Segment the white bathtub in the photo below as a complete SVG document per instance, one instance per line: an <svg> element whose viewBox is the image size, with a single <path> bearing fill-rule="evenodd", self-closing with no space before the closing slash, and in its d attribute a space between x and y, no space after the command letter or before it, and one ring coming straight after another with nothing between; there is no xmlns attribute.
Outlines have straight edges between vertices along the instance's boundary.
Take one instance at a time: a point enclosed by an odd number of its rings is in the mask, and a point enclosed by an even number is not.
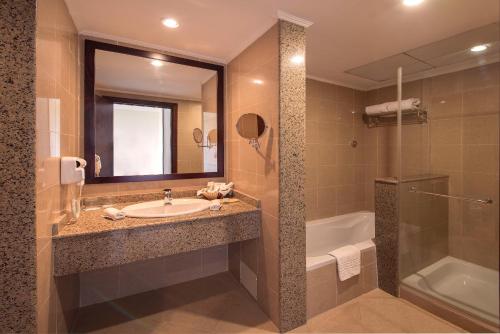
<svg viewBox="0 0 500 334"><path fill-rule="evenodd" d="M449 256L447 256L427 267L403 279L402 283L454 306L468 313L470 313L495 324L499 324L499 307L498 303L499 283L499 272Z"/></svg>
<svg viewBox="0 0 500 334"><path fill-rule="evenodd" d="M333 257L327 254L333 250L350 244L352 245L357 244L362 250L373 246L371 239L375 237L375 213L367 211L362 211L353 213L311 221L306 224L306 267L308 271L324 266L335 261Z"/></svg>

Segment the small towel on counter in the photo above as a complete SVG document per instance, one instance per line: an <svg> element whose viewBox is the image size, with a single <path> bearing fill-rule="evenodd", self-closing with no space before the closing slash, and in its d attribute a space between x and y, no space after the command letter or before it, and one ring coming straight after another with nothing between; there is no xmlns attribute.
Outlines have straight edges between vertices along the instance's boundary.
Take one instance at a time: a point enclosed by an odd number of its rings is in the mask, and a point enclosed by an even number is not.
<svg viewBox="0 0 500 334"><path fill-rule="evenodd" d="M361 252L359 248L352 245L341 247L330 252L328 254L336 258L338 270L339 277L342 282L352 277L360 274L361 268L361 262L360 260L361 256Z"/></svg>
<svg viewBox="0 0 500 334"><path fill-rule="evenodd" d="M111 208L106 208L104 211L104 217L113 220L119 220L124 219L126 215L125 214L124 212L115 208L109 207Z"/></svg>
<svg viewBox="0 0 500 334"><path fill-rule="evenodd" d="M398 101L394 101L381 104L368 106L365 109L365 113L368 115L377 115L391 113L398 111ZM416 98L409 98L401 101L401 111L409 110L413 110L417 109L420 104L420 99Z"/></svg>

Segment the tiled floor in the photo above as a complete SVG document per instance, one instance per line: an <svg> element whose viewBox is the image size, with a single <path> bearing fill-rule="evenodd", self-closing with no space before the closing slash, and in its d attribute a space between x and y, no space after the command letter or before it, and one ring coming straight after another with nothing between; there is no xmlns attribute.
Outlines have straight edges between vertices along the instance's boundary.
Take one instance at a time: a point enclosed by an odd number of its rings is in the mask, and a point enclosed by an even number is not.
<svg viewBox="0 0 500 334"><path fill-rule="evenodd" d="M228 273L224 273L170 287L84 308L79 313L74 333L118 333L122 334L167 333L276 333L277 329L247 293ZM310 319L307 324L293 331L295 333L372 332L457 332L462 330L404 301L393 297L377 289L370 292L336 308Z"/></svg>

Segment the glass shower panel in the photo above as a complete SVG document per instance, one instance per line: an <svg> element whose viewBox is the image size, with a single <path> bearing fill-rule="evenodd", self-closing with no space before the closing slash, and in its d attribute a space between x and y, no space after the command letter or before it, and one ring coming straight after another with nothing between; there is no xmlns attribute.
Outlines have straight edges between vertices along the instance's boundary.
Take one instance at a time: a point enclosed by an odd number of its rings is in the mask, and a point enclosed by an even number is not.
<svg viewBox="0 0 500 334"><path fill-rule="evenodd" d="M400 158L399 165L401 171L399 209L399 259L400 291L412 291L441 305L491 326L498 326L499 248L499 148L498 144L500 86L499 81L500 66L499 62L405 83L403 87L403 99L414 97L420 99L422 107L429 113L427 123L401 126Z"/></svg>

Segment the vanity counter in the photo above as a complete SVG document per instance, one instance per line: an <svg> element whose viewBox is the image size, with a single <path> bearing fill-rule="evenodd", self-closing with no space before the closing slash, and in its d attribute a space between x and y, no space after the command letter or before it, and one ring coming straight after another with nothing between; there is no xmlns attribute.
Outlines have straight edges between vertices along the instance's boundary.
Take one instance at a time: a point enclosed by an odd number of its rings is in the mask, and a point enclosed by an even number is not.
<svg viewBox="0 0 500 334"><path fill-rule="evenodd" d="M157 218L125 218L121 220L114 221L103 217L104 213L104 209L93 210L89 211L83 211L76 223L69 225L65 225L53 239L58 239L86 235L104 233L113 231L139 228L170 224L187 223L193 223L197 221L202 220L240 215L246 213L259 212L259 209L242 201L229 204L224 204L220 211L212 211L206 210L190 214L169 217ZM117 204L112 207L119 209L135 203L130 202Z"/></svg>
<svg viewBox="0 0 500 334"><path fill-rule="evenodd" d="M54 275L59 276L81 272L95 270L122 264L175 254L251 239L258 238L260 233L260 209L243 201L234 203L224 204L219 211L203 211L186 215L161 218L127 218L117 221L113 221L102 217L103 209L82 212L81 216L75 224L64 226L53 238L54 268ZM134 203L116 203L113 207L120 208Z"/></svg>

